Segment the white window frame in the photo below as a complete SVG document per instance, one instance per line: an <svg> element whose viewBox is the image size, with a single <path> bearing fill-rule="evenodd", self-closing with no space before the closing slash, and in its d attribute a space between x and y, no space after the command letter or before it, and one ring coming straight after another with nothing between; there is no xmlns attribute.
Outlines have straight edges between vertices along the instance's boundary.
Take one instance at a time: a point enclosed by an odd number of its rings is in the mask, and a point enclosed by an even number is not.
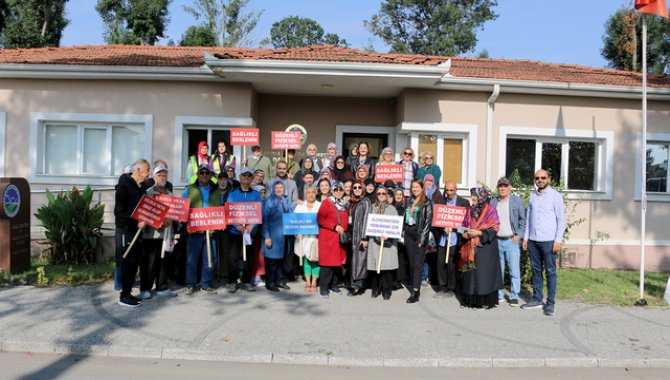
<svg viewBox="0 0 670 380"><path fill-rule="evenodd" d="M6 144L6 112L0 112L0 177L5 177L5 158L7 149Z"/></svg>
<svg viewBox="0 0 670 380"><path fill-rule="evenodd" d="M252 118L232 117L216 117L194 116L175 116L175 123L174 146L174 154L173 158L174 162L173 169L174 175L173 179L175 184L183 186L189 185L185 180L183 170L184 160L188 158L188 154L183 154L186 149L186 141L183 136L188 128L208 129L208 141L211 141L212 133L211 128L216 128L224 130L229 130L235 128L251 128L255 127L255 122ZM233 153L238 159L236 172L240 172L243 148L239 146L231 146ZM250 154L250 147L246 147L248 157Z"/></svg>
<svg viewBox="0 0 670 380"><path fill-rule="evenodd" d="M499 160L498 177L504 176L506 172L506 151L508 138L531 139L536 140L535 170L541 169L541 143L562 143L561 178L567 178L568 173L569 141L596 142L596 190L566 190L569 199L600 200L611 200L613 191L613 157L614 131L570 130L562 129L534 128L501 126L499 134Z"/></svg>
<svg viewBox="0 0 670 380"><path fill-rule="evenodd" d="M44 141L39 141L46 124L56 123L69 124L128 124L141 125L144 131L145 139L143 149L143 158L150 159L152 150L153 122L153 115L104 114L74 113L52 113L32 112L30 118L30 165L29 182L37 184L50 184L54 185L69 184L113 185L117 183L119 172L111 175L89 175L85 174L73 175L64 175L42 174L38 173L38 160L43 159L38 153L44 154ZM129 158L130 164L139 157ZM83 140L83 133L77 137ZM84 152L78 152L79 156ZM78 165L82 164L80 159Z"/></svg>
<svg viewBox="0 0 670 380"><path fill-rule="evenodd" d="M633 178L634 188L634 201L641 201L641 181L640 183L642 166L641 160L642 142L642 133L637 133L637 144L635 164L635 178ZM647 144L652 143L670 144L670 134L666 133L647 133ZM652 192L647 192L647 201L664 202L670 202L670 185L668 188L668 192L664 193Z"/></svg>
<svg viewBox="0 0 670 380"><path fill-rule="evenodd" d="M478 139L478 130L477 125L469 124L429 123L402 122L397 129L397 132L407 134L409 141L409 146L415 151L416 155L420 154L419 150L419 135L430 134L438 136L436 143L437 148L435 162L443 162L444 150L444 139L460 139L463 141L461 182L457 184L457 189L468 189L476 185L477 172L477 150L476 146Z"/></svg>

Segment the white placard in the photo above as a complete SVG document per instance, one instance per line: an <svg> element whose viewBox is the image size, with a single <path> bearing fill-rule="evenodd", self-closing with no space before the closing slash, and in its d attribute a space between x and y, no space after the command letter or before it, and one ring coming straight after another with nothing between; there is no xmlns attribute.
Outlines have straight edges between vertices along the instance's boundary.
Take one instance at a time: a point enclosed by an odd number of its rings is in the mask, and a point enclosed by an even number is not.
<svg viewBox="0 0 670 380"><path fill-rule="evenodd" d="M384 236L387 238L399 239L401 237L403 224L403 216L396 216L380 214L369 214L367 219L366 232L366 236L375 236L379 237Z"/></svg>

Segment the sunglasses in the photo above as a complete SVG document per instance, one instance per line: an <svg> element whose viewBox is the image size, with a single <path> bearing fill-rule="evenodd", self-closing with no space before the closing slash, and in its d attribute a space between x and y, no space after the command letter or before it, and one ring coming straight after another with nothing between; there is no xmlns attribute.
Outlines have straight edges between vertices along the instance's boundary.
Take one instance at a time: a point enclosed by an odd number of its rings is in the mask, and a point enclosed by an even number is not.
<svg viewBox="0 0 670 380"><path fill-rule="evenodd" d="M426 160L433 160L433 157L425 157Z"/></svg>
<svg viewBox="0 0 670 380"><path fill-rule="evenodd" d="M250 173L245 173L240 176L244 177L250 177L254 176Z"/></svg>
<svg viewBox="0 0 670 380"><path fill-rule="evenodd" d="M404 152L403 154L406 156L410 156L413 154L410 152Z"/></svg>
<svg viewBox="0 0 670 380"><path fill-rule="evenodd" d="M333 192L337 192L342 191L344 190L341 188L335 188L334 187Z"/></svg>
<svg viewBox="0 0 670 380"><path fill-rule="evenodd" d="M385 192L380 192L375 195L379 196L385 196L388 194Z"/></svg>
<svg viewBox="0 0 670 380"><path fill-rule="evenodd" d="M362 186L355 186L351 188L354 190L361 190L363 189Z"/></svg>
<svg viewBox="0 0 670 380"><path fill-rule="evenodd" d="M457 190L453 189L446 189L443 191L448 192L454 192Z"/></svg>
<svg viewBox="0 0 670 380"><path fill-rule="evenodd" d="M537 176L536 175L535 180L545 180L549 177L545 176Z"/></svg>
<svg viewBox="0 0 670 380"><path fill-rule="evenodd" d="M199 174L202 175L210 175L212 174L208 171L200 171Z"/></svg>

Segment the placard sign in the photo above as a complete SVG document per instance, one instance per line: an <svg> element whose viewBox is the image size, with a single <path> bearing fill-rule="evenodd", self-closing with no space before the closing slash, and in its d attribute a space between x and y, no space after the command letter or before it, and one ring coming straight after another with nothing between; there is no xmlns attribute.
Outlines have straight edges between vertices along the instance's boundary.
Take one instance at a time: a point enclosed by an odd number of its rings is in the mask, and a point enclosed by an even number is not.
<svg viewBox="0 0 670 380"><path fill-rule="evenodd" d="M135 220L142 222L156 229L161 228L164 219L169 210L169 206L160 202L153 198L146 195L143 195L140 201L131 216Z"/></svg>
<svg viewBox="0 0 670 380"><path fill-rule="evenodd" d="M230 130L230 145L248 146L259 145L259 129L255 128L234 128Z"/></svg>
<svg viewBox="0 0 670 380"><path fill-rule="evenodd" d="M287 213L283 215L283 235L318 235L319 229L317 222L317 213Z"/></svg>
<svg viewBox="0 0 670 380"><path fill-rule="evenodd" d="M219 206L220 207L193 208L189 210L189 216L187 226L187 230L189 233L202 231L215 230L221 230L226 228L225 207Z"/></svg>
<svg viewBox="0 0 670 380"><path fill-rule="evenodd" d="M190 199L174 196L163 194L159 194L155 193L154 196L155 199L164 204L169 206L169 209L165 217L169 219L174 220L181 222L187 222L188 220L190 203Z"/></svg>
<svg viewBox="0 0 670 380"><path fill-rule="evenodd" d="M395 182L402 182L404 179L404 172L403 165L398 165L394 164L392 165L379 165L375 166L375 181L378 183L382 183L388 180Z"/></svg>
<svg viewBox="0 0 670 380"><path fill-rule="evenodd" d="M401 237L403 224L403 216L376 214L368 214L368 216L365 234L368 236L374 236L398 239Z"/></svg>
<svg viewBox="0 0 670 380"><path fill-rule="evenodd" d="M456 228L462 225L467 211L465 207L452 206L436 204L434 205L432 226L436 227L451 228Z"/></svg>
<svg viewBox="0 0 670 380"><path fill-rule="evenodd" d="M299 149L301 148L301 132L272 131L272 141L271 148L274 150Z"/></svg>
<svg viewBox="0 0 670 380"><path fill-rule="evenodd" d="M238 224L247 225L252 224L262 224L262 206L260 202L227 202L225 205L227 225Z"/></svg>

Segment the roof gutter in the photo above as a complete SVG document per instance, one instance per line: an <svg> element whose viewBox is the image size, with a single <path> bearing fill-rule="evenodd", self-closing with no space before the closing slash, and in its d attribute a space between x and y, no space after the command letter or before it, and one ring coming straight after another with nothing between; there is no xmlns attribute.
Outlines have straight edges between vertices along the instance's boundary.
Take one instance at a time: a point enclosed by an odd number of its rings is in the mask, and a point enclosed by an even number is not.
<svg viewBox="0 0 670 380"><path fill-rule="evenodd" d="M488 181L492 178L490 177L492 164L493 134L493 114L495 102L498 97L500 93L500 85L496 83L493 86L493 91L489 98L487 102L487 114L486 121L487 125L486 144L486 159L485 178L484 182Z"/></svg>
<svg viewBox="0 0 670 380"><path fill-rule="evenodd" d="M119 66L73 65L29 64L1 64L0 69L0 78L18 78L59 79L81 79L156 80L197 81L215 81L219 78L206 66L196 67L173 67Z"/></svg>
<svg viewBox="0 0 670 380"><path fill-rule="evenodd" d="M523 81L454 77L444 77L440 82L435 85L435 88L447 90L489 92L492 86L499 84L503 92L508 93L546 95L600 97L626 99L641 99L641 87L612 86L576 83L567 83L532 81ZM670 88L648 88L648 99L670 101Z"/></svg>

